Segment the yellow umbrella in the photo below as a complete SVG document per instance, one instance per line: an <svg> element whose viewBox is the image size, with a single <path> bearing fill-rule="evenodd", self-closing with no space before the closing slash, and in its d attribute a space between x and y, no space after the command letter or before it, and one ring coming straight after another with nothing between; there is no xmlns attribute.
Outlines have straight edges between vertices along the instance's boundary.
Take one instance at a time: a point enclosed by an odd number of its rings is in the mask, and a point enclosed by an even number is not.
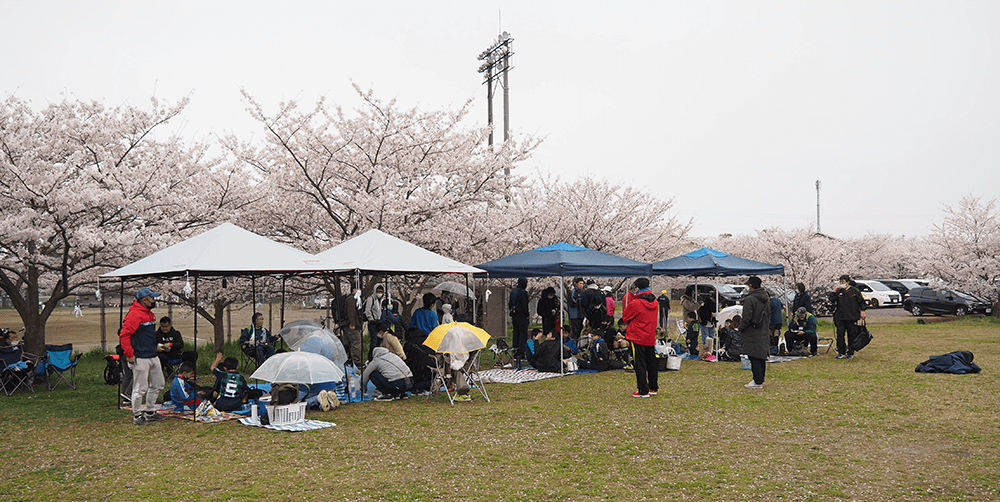
<svg viewBox="0 0 1000 502"><path fill-rule="evenodd" d="M491 337L485 330L464 322L455 322L439 325L429 334L423 344L438 353L466 353L486 347L486 343Z"/></svg>

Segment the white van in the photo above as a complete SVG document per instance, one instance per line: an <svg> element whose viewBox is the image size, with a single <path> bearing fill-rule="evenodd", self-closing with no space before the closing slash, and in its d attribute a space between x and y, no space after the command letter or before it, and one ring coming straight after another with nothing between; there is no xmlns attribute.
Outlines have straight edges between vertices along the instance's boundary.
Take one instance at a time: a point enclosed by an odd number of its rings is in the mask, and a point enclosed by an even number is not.
<svg viewBox="0 0 1000 502"><path fill-rule="evenodd" d="M894 306L898 307L902 306L902 294L892 289L878 281L870 280L858 280L857 285L869 307L873 308Z"/></svg>

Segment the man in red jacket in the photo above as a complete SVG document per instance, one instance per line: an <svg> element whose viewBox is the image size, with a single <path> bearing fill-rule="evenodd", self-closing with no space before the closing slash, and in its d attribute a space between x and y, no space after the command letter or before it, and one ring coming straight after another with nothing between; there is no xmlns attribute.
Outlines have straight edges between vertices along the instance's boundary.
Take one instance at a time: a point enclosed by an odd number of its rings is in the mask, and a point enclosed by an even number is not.
<svg viewBox="0 0 1000 502"><path fill-rule="evenodd" d="M633 397L646 398L656 395L658 390L657 378L658 370L654 348L657 323L657 317L659 308L655 297L650 290L650 284L648 278L638 278L634 282L627 298L623 312L622 320L627 324L625 337L630 343L638 390L632 394Z"/></svg>
<svg viewBox="0 0 1000 502"><path fill-rule="evenodd" d="M127 362L133 373L132 408L135 425L144 425L149 421L163 420L163 416L156 412L156 400L164 385L164 377L157 354L156 318L151 309L156 308L156 299L161 294L144 287L137 291L136 297L123 321L119 337Z"/></svg>

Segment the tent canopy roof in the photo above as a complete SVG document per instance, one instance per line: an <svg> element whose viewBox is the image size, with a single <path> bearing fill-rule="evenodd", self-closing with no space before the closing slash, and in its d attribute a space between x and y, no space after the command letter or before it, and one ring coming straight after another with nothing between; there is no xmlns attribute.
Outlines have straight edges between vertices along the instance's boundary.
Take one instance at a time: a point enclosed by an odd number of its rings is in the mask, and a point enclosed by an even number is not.
<svg viewBox="0 0 1000 502"><path fill-rule="evenodd" d="M476 266L487 271L490 277L500 278L570 276L613 277L644 277L650 275L651 269L649 264L563 242L518 253L482 264Z"/></svg>
<svg viewBox="0 0 1000 502"><path fill-rule="evenodd" d="M382 232L375 228L316 255L338 272L358 270L371 273L479 273L483 270L459 262Z"/></svg>
<svg viewBox="0 0 1000 502"><path fill-rule="evenodd" d="M263 275L285 273L308 273L328 270L330 266L314 255L265 238L228 222L159 251L137 261L101 276L107 278L141 277L158 276L165 277L182 275L189 272L201 275L229 276L234 275Z"/></svg>
<svg viewBox="0 0 1000 502"><path fill-rule="evenodd" d="M735 256L709 248L702 248L683 255L657 262L652 264L652 274L656 275L677 276L719 276L784 274L784 266L766 263Z"/></svg>

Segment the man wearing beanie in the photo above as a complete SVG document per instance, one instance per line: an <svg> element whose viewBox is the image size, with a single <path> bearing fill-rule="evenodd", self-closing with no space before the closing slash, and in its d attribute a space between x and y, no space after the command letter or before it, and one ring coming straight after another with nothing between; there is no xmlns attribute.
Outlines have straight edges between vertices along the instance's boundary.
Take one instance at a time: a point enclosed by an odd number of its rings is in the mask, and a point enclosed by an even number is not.
<svg viewBox="0 0 1000 502"><path fill-rule="evenodd" d="M634 370L637 382L637 391L632 393L633 397L646 398L656 395L658 390L657 378L658 374L658 369L654 347L658 313L659 308L656 298L650 290L648 278L637 278L627 297L623 313L622 319L627 325L625 337L629 342L632 353Z"/></svg>

